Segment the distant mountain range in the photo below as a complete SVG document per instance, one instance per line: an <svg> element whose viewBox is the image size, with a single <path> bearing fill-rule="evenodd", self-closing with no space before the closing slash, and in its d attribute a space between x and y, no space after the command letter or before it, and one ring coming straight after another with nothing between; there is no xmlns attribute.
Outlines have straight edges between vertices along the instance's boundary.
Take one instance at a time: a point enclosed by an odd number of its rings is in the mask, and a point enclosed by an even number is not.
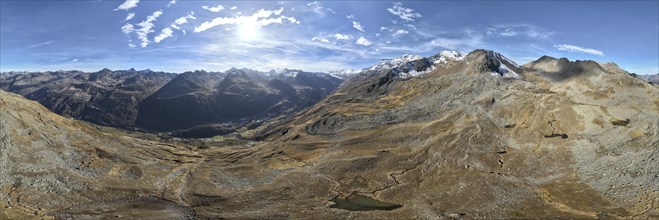
<svg viewBox="0 0 659 220"><path fill-rule="evenodd" d="M18 74L4 73L0 79L0 89L22 95L29 99L37 101L55 113L80 119L102 125L121 127L129 127L133 126L138 114L138 104L147 97L158 90L169 81L177 75L174 74L147 70L137 71L133 69L122 71L114 71L106 69L97 72L87 73L79 71L63 71L22 73Z"/></svg>
<svg viewBox="0 0 659 220"><path fill-rule="evenodd" d="M165 131L188 129L201 125L207 125L217 123L229 123L231 127L238 127L256 121L265 121L269 118L292 113L314 104L332 92L341 84L342 80L326 74L305 72L297 70L284 70L280 72L271 71L266 73L245 69L231 69L221 74L200 71L183 73L178 75L152 95L148 97L141 103L136 125L150 130Z"/></svg>
<svg viewBox="0 0 659 220"><path fill-rule="evenodd" d="M652 75L636 75L634 74L635 77L639 78L656 85L659 85L659 73Z"/></svg>
<svg viewBox="0 0 659 220"><path fill-rule="evenodd" d="M115 71L104 69L98 72L67 71L22 73L3 73L0 78L0 89L20 94L30 99L37 101L56 113L102 125L126 128L143 129L154 131L170 131L191 129L197 126L206 126L201 130L208 131L211 124L228 123L218 127L219 130L202 135L195 131L174 133L181 136L200 137L225 133L256 121L261 122L273 117L294 112L300 109L314 104L329 94L341 84L342 80L323 73L315 73L285 69L278 71L262 72L246 69L232 69L225 72L213 72L197 71L178 74L151 71L121 70Z"/></svg>

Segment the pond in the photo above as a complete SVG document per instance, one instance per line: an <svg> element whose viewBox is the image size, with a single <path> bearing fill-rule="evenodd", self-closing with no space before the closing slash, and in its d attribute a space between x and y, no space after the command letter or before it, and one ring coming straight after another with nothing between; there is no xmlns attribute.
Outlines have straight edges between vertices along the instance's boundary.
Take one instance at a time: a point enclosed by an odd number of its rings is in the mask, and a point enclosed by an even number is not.
<svg viewBox="0 0 659 220"><path fill-rule="evenodd" d="M338 196L331 200L336 204L330 206L330 208L335 208L353 211L360 211L383 210L395 210L403 206L399 204L389 203L381 201L362 195L354 194L350 196L345 198L339 198Z"/></svg>

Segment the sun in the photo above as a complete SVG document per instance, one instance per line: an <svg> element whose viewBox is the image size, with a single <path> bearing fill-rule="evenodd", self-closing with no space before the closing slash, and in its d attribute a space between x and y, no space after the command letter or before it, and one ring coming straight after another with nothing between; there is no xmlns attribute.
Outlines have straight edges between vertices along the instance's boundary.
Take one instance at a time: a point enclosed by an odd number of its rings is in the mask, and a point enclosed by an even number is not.
<svg viewBox="0 0 659 220"><path fill-rule="evenodd" d="M250 41L255 40L260 38L260 28L256 22L251 21L247 21L242 23L238 25L236 32L237 36L241 39L246 41Z"/></svg>

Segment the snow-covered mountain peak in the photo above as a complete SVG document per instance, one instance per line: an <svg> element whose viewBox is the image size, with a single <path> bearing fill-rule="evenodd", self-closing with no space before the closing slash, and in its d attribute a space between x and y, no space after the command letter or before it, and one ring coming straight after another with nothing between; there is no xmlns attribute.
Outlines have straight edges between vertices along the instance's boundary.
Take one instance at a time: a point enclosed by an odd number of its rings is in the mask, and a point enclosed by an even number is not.
<svg viewBox="0 0 659 220"><path fill-rule="evenodd" d="M356 75L362 72L362 70L345 69L343 70L339 70L331 71L327 72L327 74L340 79L346 79Z"/></svg>
<svg viewBox="0 0 659 220"><path fill-rule="evenodd" d="M494 51L487 51L486 58L488 62L495 70L491 74L498 78L508 78L521 79L523 78L512 69L519 69L521 68L518 64L502 55Z"/></svg>
<svg viewBox="0 0 659 220"><path fill-rule="evenodd" d="M430 58L435 64L440 63L446 63L450 61L459 61L464 59L467 55L467 53L456 51L451 51L445 50L435 55L430 57Z"/></svg>
<svg viewBox="0 0 659 220"><path fill-rule="evenodd" d="M419 55L414 55L406 54L404 55L396 58L390 59L384 59L380 61L381 62L367 69L370 70L374 70L391 69L395 68L409 62L415 61L421 59L425 58Z"/></svg>
<svg viewBox="0 0 659 220"><path fill-rule="evenodd" d="M278 68L276 69L271 70L267 72L266 71L266 75L272 76L273 75L279 75L291 77L296 77L298 73L302 72L304 71L299 70L283 68Z"/></svg>

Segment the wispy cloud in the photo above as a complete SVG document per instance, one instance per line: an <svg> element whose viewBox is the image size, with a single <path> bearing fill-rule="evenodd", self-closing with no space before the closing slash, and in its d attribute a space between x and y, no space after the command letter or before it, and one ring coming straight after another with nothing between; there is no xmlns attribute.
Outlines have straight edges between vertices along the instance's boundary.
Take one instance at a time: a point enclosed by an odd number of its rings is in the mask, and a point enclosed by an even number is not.
<svg viewBox="0 0 659 220"><path fill-rule="evenodd" d="M315 41L326 43L329 43L330 42L327 38L318 36L314 37L310 40Z"/></svg>
<svg viewBox="0 0 659 220"><path fill-rule="evenodd" d="M168 7L168 8L175 4L176 4L176 0L170 0L167 5L166 7Z"/></svg>
<svg viewBox="0 0 659 220"><path fill-rule="evenodd" d="M394 4L392 8L387 8L387 11L397 16L401 19L405 21L414 21L415 18L419 18L423 16L422 15L414 10L414 9L403 7L402 3L399 2Z"/></svg>
<svg viewBox="0 0 659 220"><path fill-rule="evenodd" d="M177 19L173 22L169 26L175 29L180 30L181 28L179 27L180 25L188 23L188 20L195 20L196 18L194 15L194 11L193 13L192 11L188 13L188 15L181 17Z"/></svg>
<svg viewBox="0 0 659 220"><path fill-rule="evenodd" d="M159 11L155 11L152 15L148 16L147 16L146 20L143 21L135 25L142 27L140 29L136 29L135 32L136 33L139 40L141 41L140 46L143 48L147 46L150 42L148 38L148 34L154 32L153 30L152 30L154 26L153 22L157 20L157 18L163 14L162 10L157 10Z"/></svg>
<svg viewBox="0 0 659 220"><path fill-rule="evenodd" d="M139 2L139 0L126 0L125 2L120 5L115 9L114 9L115 11L120 10L129 10L129 9L137 7L137 5Z"/></svg>
<svg viewBox="0 0 659 220"><path fill-rule="evenodd" d="M333 9L325 7L319 2L317 1L313 1L315 2L310 2L305 5L309 6L312 10L313 12L321 17L325 16L327 13L325 12L329 12L333 14L337 14L336 13Z"/></svg>
<svg viewBox="0 0 659 220"><path fill-rule="evenodd" d="M479 47L483 45L483 36L470 30L465 30L462 36L457 38L441 37L437 37L430 41L430 46L436 47L440 47L446 49L452 50L461 49L461 50L468 49L473 49Z"/></svg>
<svg viewBox="0 0 659 220"><path fill-rule="evenodd" d="M360 22L356 21L352 21L353 27L354 28L357 30L362 31L360 32L365 32L364 28L361 24Z"/></svg>
<svg viewBox="0 0 659 220"><path fill-rule="evenodd" d="M164 27L161 31L161 33L154 38L155 43L159 43L166 38L171 37L173 32L171 28L169 27L165 28Z"/></svg>
<svg viewBox="0 0 659 220"><path fill-rule="evenodd" d="M128 21L134 18L135 17L135 13L131 13L133 12L129 13L128 14L124 21Z"/></svg>
<svg viewBox="0 0 659 220"><path fill-rule="evenodd" d="M218 17L212 20L204 22L195 28L193 32L202 32L209 29L219 25L240 25L244 24L248 25L252 25L258 28L272 24L281 24L285 22L295 24L299 24L299 21L293 17L289 17L282 15L284 9L280 8L279 10L269 10L261 9L249 16L220 17ZM273 16L279 16L277 17L271 17Z"/></svg>
<svg viewBox="0 0 659 220"><path fill-rule="evenodd" d="M560 51L575 52L591 54L591 55L604 56L604 53L600 50L598 50L590 48L586 48L574 45L566 44L562 44L558 45L554 45L554 47L558 49Z"/></svg>
<svg viewBox="0 0 659 220"><path fill-rule="evenodd" d="M338 40L348 40L352 37L350 35L340 34L341 33L337 33L333 35L335 36L334 37Z"/></svg>
<svg viewBox="0 0 659 220"><path fill-rule="evenodd" d="M391 35L394 37L399 37L401 36L409 33L409 31L401 29L399 29Z"/></svg>
<svg viewBox="0 0 659 220"><path fill-rule="evenodd" d="M355 43L359 45L365 46L369 46L373 44L371 41L367 39L362 36L360 36Z"/></svg>
<svg viewBox="0 0 659 220"><path fill-rule="evenodd" d="M518 34L517 32L511 29L507 29L500 33L501 36L507 37L514 36Z"/></svg>
<svg viewBox="0 0 659 220"><path fill-rule="evenodd" d="M545 29L538 27L534 25L526 24L499 24L486 28L485 31L486 35L490 37L523 37L541 39L549 39L555 32L545 30Z"/></svg>
<svg viewBox="0 0 659 220"><path fill-rule="evenodd" d="M30 45L24 48L34 48L43 46L48 45L54 42L55 41L47 41L45 42L44 42L36 44Z"/></svg>
<svg viewBox="0 0 659 220"><path fill-rule="evenodd" d="M219 12L225 9L226 8L222 5L218 5L216 6L211 7L209 6L202 6L202 10L203 9L213 12Z"/></svg>

